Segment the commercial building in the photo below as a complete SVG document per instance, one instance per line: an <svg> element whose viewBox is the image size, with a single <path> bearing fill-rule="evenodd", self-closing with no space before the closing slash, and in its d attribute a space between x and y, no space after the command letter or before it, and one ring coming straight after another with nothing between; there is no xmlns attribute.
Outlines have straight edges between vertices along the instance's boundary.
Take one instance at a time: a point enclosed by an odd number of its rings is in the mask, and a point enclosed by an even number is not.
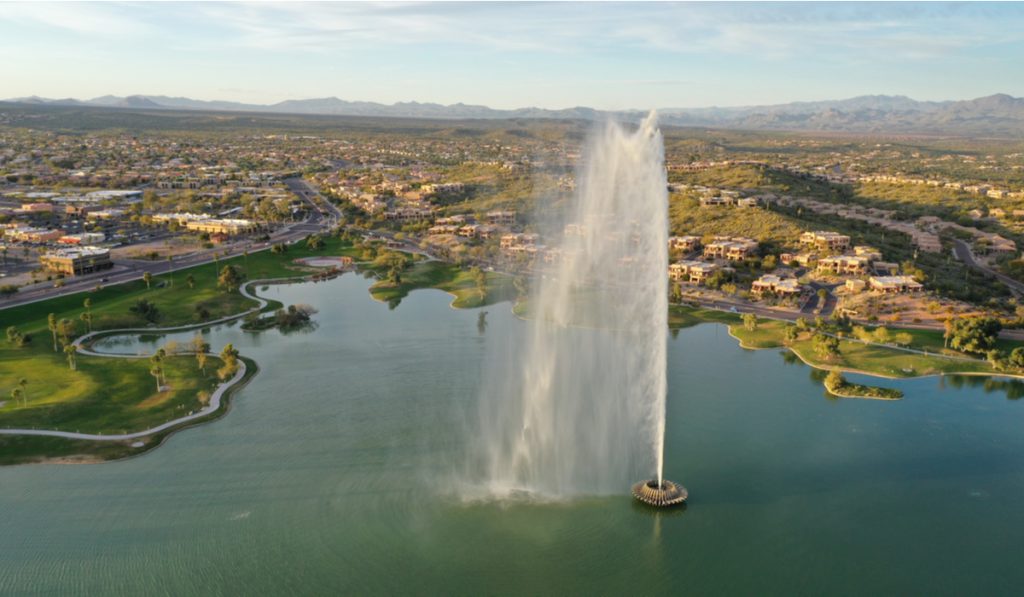
<svg viewBox="0 0 1024 597"><path fill-rule="evenodd" d="M67 275L79 275L91 273L111 268L113 264L110 258L109 250L90 246L71 248L63 248L48 252L41 256L40 260L43 266L50 271Z"/></svg>

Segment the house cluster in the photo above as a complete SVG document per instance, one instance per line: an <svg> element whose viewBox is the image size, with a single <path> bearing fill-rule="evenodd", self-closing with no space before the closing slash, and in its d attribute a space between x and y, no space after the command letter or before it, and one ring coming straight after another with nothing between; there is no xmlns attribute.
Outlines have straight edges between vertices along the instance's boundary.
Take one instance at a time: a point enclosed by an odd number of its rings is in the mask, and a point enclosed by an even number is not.
<svg viewBox="0 0 1024 597"><path fill-rule="evenodd" d="M705 259L724 259L730 261L742 261L756 255L758 250L759 245L757 241L749 238L743 237L716 236L708 243L703 248L703 255Z"/></svg>
<svg viewBox="0 0 1024 597"><path fill-rule="evenodd" d="M785 265L813 269L819 274L831 276L864 276L872 273L887 274L898 270L898 264L883 262L881 252L870 246L851 246L851 240L849 236L829 231L804 232L800 238L801 253L782 253L779 260Z"/></svg>
<svg viewBox="0 0 1024 597"><path fill-rule="evenodd" d="M907 177L903 176L878 174L879 175L861 175L854 178L861 182L868 182L910 185L922 185L941 188L989 197L995 199L1024 199L1024 190L1018 191L1012 191L1008 189L982 184L967 184L960 182L937 179L928 179L917 177Z"/></svg>
<svg viewBox="0 0 1024 597"><path fill-rule="evenodd" d="M474 216L468 215L454 215L436 219L431 227L427 231L428 235L450 235L470 239L489 239L501 229L497 226L492 224L478 222Z"/></svg>
<svg viewBox="0 0 1024 597"><path fill-rule="evenodd" d="M696 285L703 285L711 275L722 269L722 266L716 263L694 260L682 260L669 265L669 278L674 281L679 282L684 282Z"/></svg>

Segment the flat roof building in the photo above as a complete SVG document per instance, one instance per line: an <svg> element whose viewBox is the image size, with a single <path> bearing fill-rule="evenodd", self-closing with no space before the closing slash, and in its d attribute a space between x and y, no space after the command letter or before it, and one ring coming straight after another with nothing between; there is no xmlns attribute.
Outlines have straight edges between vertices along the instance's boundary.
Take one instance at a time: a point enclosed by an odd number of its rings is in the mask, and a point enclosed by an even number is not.
<svg viewBox="0 0 1024 597"><path fill-rule="evenodd" d="M86 247L64 248L48 252L41 256L40 261L45 268L51 271L67 275L81 275L95 272L113 267L109 250L102 248L87 246Z"/></svg>

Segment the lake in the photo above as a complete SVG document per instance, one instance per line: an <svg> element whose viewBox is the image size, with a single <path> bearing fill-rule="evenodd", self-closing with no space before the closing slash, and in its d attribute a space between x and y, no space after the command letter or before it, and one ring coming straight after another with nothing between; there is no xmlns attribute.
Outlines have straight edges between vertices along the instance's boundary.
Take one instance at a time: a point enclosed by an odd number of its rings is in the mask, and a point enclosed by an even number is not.
<svg viewBox="0 0 1024 597"><path fill-rule="evenodd" d="M175 434L162 447L135 459L98 465L35 465L0 468L0 594L87 593L108 595L315 594L823 594L989 594L1017 592L1024 576L1016 550L1024 541L1024 410L1019 383L961 378L869 381L905 391L904 401L829 400L815 371L773 350L743 351L722 326L709 324L683 330L670 340L666 475L691 490L685 511L653 511L635 504L626 485L620 495L587 497L559 502L499 502L466 500L457 489L485 357L521 326L505 305L488 307L490 326L480 335L475 311L452 310L449 296L436 290L414 292L394 310L368 297L368 281L350 274L328 282L270 287L261 293L280 302L315 305L317 328L308 332L245 334L236 323L207 332L215 350L229 341L261 365L259 375L236 395L225 418ZM151 338L106 342L107 350L153 350Z"/></svg>

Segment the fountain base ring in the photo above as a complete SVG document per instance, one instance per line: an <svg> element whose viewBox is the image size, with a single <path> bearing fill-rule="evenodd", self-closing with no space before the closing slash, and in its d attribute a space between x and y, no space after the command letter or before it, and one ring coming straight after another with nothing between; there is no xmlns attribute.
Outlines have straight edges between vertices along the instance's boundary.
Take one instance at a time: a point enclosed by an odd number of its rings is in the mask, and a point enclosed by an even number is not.
<svg viewBox="0 0 1024 597"><path fill-rule="evenodd" d="M656 479L635 483L632 488L632 494L638 500L652 506L659 507L668 507L678 505L686 502L688 495L686 488L681 485L668 480L663 480L660 485Z"/></svg>

